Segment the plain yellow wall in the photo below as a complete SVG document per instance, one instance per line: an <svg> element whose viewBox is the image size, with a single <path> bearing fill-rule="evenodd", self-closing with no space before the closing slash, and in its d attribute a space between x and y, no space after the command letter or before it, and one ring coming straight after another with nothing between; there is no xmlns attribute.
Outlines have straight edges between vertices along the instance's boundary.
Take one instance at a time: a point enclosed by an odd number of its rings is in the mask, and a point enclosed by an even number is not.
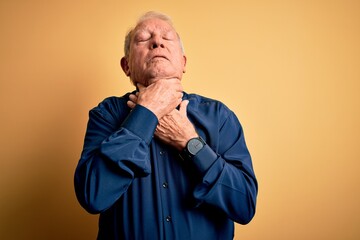
<svg viewBox="0 0 360 240"><path fill-rule="evenodd" d="M124 35L140 14L150 10L163 11L171 16L183 39L188 59L188 67L183 82L186 92L194 92L221 100L237 113L244 127L248 146L252 154L259 185L258 206L256 216L248 226L236 225L236 239L274 239L278 240L299 239L360 239L360 162L360 2L355 0L291 1L262 0L212 1L119 1L113 0L89 1L6 1L0 2L0 178L0 239L95 239L97 228L97 217L87 213L78 205L73 188L73 175L82 147L89 109L109 95L121 95L133 88L119 67Z"/></svg>

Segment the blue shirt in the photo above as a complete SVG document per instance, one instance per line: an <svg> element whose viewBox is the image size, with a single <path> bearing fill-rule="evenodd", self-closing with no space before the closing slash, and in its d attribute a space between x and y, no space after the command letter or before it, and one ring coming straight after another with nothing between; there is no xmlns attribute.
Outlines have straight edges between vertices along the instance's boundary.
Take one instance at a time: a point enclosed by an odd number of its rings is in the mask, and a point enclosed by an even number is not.
<svg viewBox="0 0 360 240"><path fill-rule="evenodd" d="M75 172L75 190L79 202L90 213L100 213L98 239L129 239L208 240L217 239L221 240L234 239L234 221L246 225L255 215L257 184L250 155L246 145L242 128L235 114L220 102L197 95L184 93L183 99L189 100L187 111L188 117L195 127L198 134L205 140L206 144L192 160L179 158L179 152L153 137L158 121L155 115L145 107L138 105L132 110L126 105L129 93L121 97L111 97L106 99L90 111L88 124L82 154Z"/></svg>

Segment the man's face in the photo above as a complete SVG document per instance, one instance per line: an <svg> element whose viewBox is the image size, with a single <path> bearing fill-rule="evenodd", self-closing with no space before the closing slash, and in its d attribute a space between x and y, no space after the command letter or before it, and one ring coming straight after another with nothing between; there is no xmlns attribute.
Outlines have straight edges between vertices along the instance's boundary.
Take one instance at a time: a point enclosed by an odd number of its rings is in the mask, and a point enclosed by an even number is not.
<svg viewBox="0 0 360 240"><path fill-rule="evenodd" d="M140 83L146 86L160 79L169 78L177 78L181 80L182 75L185 71L186 59L181 48L180 40L176 32L171 25L161 19L153 18L141 22L133 31L130 46L130 51L127 60L127 66L123 68L125 72L130 78L134 84Z"/></svg>

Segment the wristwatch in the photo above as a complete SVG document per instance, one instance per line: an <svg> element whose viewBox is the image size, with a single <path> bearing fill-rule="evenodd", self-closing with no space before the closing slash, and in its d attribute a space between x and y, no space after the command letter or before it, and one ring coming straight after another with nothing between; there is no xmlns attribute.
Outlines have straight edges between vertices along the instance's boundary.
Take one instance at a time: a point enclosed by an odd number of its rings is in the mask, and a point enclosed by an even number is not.
<svg viewBox="0 0 360 240"><path fill-rule="evenodd" d="M181 154L183 158L192 159L206 144L206 142L200 137L195 137L197 138L193 138L188 141L185 148L183 150L182 154Z"/></svg>

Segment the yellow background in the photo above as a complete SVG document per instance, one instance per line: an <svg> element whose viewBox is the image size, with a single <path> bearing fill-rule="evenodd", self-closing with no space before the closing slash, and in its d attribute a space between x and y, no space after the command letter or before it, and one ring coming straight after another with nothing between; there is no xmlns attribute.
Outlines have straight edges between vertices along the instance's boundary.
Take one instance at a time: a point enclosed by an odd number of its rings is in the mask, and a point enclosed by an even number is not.
<svg viewBox="0 0 360 240"><path fill-rule="evenodd" d="M351 0L257 1L246 0L198 1L189 0L175 1L118 1L112 0L88 1L31 1L1 0L0 5L0 180L0 239L95 239L97 228L97 217L86 213L78 204L73 191L73 175L82 147L88 111L107 96L120 95L133 89L119 66L124 35L128 29L143 12L150 10L163 11L172 17L184 43L188 59L188 65L183 84L187 92L194 92L221 100L235 112L244 126L248 146L252 154L259 185L258 206L256 216L248 226L236 225L236 239L293 239L360 239L360 145L360 1Z"/></svg>

